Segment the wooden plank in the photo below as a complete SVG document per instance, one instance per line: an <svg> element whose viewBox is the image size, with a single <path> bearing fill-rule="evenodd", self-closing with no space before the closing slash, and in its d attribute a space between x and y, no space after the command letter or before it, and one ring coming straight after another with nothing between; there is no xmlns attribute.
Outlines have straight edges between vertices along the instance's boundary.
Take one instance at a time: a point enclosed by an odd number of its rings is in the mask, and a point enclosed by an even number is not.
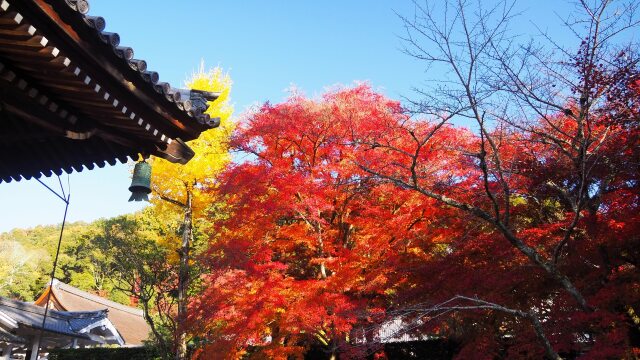
<svg viewBox="0 0 640 360"><path fill-rule="evenodd" d="M45 47L49 40L42 36L34 36L23 40L9 39L4 37L0 37L0 44L4 47L9 47L30 49L33 48L39 49Z"/></svg>
<svg viewBox="0 0 640 360"><path fill-rule="evenodd" d="M28 112L23 110L22 109L11 104L4 102L3 106L6 110L27 121L38 126L47 130L56 135L60 136L64 136L64 132L63 128L59 125L43 119L39 116L33 115L33 111ZM48 114L47 113L48 117L53 117Z"/></svg>
<svg viewBox="0 0 640 360"><path fill-rule="evenodd" d="M19 39L27 39L33 36L29 29L33 28L35 30L32 26L23 24L16 27L0 27L0 36L8 38Z"/></svg>
<svg viewBox="0 0 640 360"><path fill-rule="evenodd" d="M0 24L5 25L18 25L22 23L23 17L19 12L15 11L6 11L8 12L3 12L1 16L0 17Z"/></svg>
<svg viewBox="0 0 640 360"><path fill-rule="evenodd" d="M34 49L27 49L12 47L0 47L0 53L10 55L16 55L26 57L33 57L45 59L52 59L56 57L59 50L52 46L47 46L38 50Z"/></svg>
<svg viewBox="0 0 640 360"><path fill-rule="evenodd" d="M42 70L59 71L61 75L65 73L60 71L67 67L64 64L65 58L63 57L45 58L47 57L34 57L26 56L23 54L18 54L2 53L2 49L0 49L0 58L5 59L12 63L17 68L25 67L25 69L41 68Z"/></svg>

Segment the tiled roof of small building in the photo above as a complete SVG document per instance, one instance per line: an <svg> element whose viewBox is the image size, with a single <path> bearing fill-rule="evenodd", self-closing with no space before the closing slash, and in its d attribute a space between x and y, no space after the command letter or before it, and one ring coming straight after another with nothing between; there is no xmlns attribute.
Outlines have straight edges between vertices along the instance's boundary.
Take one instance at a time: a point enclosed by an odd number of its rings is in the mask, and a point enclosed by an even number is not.
<svg viewBox="0 0 640 360"><path fill-rule="evenodd" d="M45 306L47 297L47 292L52 288L52 295L50 300L55 309L70 311L92 311L104 309L108 309L108 318L113 324L124 340L126 345L142 345L143 341L147 340L150 332L150 328L144 319L142 310L117 303L79 289L54 279L52 287L45 290L35 303L41 306Z"/></svg>
<svg viewBox="0 0 640 360"><path fill-rule="evenodd" d="M76 337L89 339L89 335L80 333L79 331L97 322L107 318L107 310L96 311L64 312L66 311L48 310L47 317L45 323L44 330L60 334ZM44 317L45 309L35 305L16 300L0 297L0 313L11 319L20 325L30 327L36 329L41 329Z"/></svg>

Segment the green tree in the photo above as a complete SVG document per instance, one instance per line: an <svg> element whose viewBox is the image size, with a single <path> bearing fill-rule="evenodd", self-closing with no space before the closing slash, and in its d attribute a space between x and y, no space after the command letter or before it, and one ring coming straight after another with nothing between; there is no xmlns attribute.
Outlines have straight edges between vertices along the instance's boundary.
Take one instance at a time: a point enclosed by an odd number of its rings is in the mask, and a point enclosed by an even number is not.
<svg viewBox="0 0 640 360"><path fill-rule="evenodd" d="M0 277L2 281L0 284L0 296L18 297L24 299L29 299L33 298L33 294L32 290L33 286L37 282L42 263L41 258L45 255L44 251L40 251L26 248L19 242L14 240L0 241L0 252L3 258L0 264Z"/></svg>
<svg viewBox="0 0 640 360"><path fill-rule="evenodd" d="M138 300L144 312L144 316L150 327L157 344L166 358L171 352L171 346L167 334L172 332L175 327L175 306L174 291L176 274L175 269L168 261L169 251L159 240L163 235L157 220L149 209L139 213L122 216L103 221L100 229L93 239L93 246L105 256L99 259L99 267L111 269L110 281L114 289Z"/></svg>

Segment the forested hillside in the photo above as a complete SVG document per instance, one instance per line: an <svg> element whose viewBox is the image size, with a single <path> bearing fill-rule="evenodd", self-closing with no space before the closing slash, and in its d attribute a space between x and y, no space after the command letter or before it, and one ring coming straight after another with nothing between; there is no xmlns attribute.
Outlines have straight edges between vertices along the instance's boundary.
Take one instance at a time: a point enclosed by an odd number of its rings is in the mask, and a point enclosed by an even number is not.
<svg viewBox="0 0 640 360"><path fill-rule="evenodd" d="M4 254L0 267L0 276L3 280L0 284L0 296L15 298L26 301L33 301L41 293L49 278L60 233L60 225L46 225L28 229L16 229L0 234L0 252ZM79 222L66 224L61 247L58 268L56 272L56 278L81 289L101 295L124 304L129 304L129 297L122 292L114 288L114 279L109 277L109 270L110 254L102 251L100 241L105 238L99 236L103 230L106 220L98 220L91 223Z"/></svg>

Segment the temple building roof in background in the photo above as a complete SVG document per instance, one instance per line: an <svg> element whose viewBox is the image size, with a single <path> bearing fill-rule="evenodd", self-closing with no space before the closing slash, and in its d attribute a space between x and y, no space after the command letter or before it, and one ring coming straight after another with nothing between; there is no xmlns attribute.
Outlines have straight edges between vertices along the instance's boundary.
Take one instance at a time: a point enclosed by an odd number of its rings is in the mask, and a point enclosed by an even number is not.
<svg viewBox="0 0 640 360"><path fill-rule="evenodd" d="M43 330L43 348L52 347L60 347L68 345L73 341L88 345L105 344L123 344L122 338L108 319L107 310L89 311L61 311L50 309L43 324L45 309L36 305L16 300L0 297L0 341L17 344L24 344L26 340L35 337Z"/></svg>
<svg viewBox="0 0 640 360"><path fill-rule="evenodd" d="M40 297L36 300L35 304L42 307L46 305L48 293L51 289L50 304L50 308L58 310L71 311L101 311L108 310L107 315L108 318L118 331L124 340L124 346L135 346L142 345L143 341L147 339L150 332L150 329L144 318L143 310L123 305L79 289L54 279L53 286L47 287Z"/></svg>

